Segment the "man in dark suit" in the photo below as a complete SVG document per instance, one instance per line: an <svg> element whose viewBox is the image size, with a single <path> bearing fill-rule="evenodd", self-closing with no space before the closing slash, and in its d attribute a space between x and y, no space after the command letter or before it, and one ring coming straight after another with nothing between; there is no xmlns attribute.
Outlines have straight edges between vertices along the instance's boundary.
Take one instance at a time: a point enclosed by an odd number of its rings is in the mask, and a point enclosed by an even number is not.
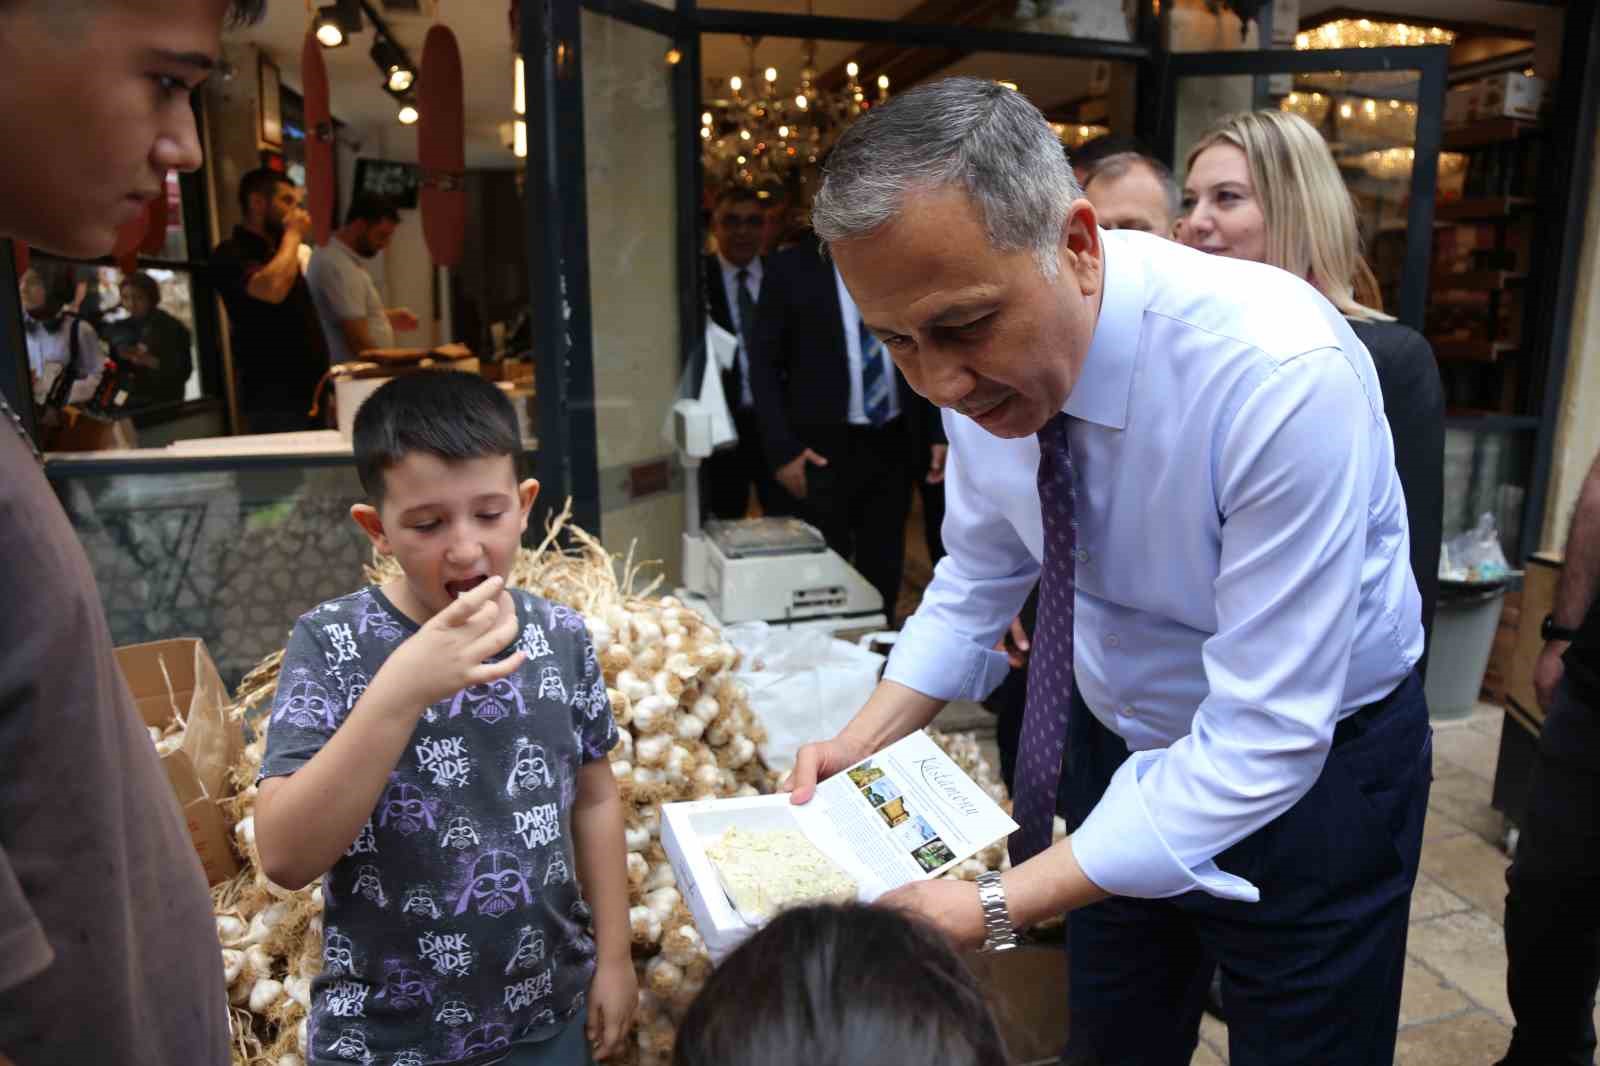
<svg viewBox="0 0 1600 1066"><path fill-rule="evenodd" d="M735 446L714 453L703 465L706 480L705 509L710 517L737 519L747 514L750 488L754 486L765 514L786 513L764 458L748 367L748 340L763 286L764 263L759 254L768 220L765 206L754 190L731 185L718 196L711 221L719 251L702 258L708 312L715 323L741 339L733 367L723 373L723 387L739 438Z"/></svg>
<svg viewBox="0 0 1600 1066"><path fill-rule="evenodd" d="M821 529L830 546L851 562L881 594L892 626L901 582L914 446L938 431L936 410L920 401L896 369L880 341L861 325L859 313L830 261L824 259L815 244L806 243L769 259L749 347L751 376L768 465L783 490L798 502L797 512Z"/></svg>

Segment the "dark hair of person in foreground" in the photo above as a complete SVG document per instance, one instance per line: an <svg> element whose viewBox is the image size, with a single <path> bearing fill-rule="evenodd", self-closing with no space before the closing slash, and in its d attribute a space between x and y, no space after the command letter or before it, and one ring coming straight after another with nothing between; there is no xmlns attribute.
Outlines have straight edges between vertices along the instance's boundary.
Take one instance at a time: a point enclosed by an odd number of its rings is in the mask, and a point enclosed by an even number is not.
<svg viewBox="0 0 1600 1066"><path fill-rule="evenodd" d="M1007 1059L997 1025L969 970L942 934L918 920L889 909L856 905L816 905L787 910L725 958L683 1018L674 1050L674 1066L925 1066L1003 1066Z"/></svg>

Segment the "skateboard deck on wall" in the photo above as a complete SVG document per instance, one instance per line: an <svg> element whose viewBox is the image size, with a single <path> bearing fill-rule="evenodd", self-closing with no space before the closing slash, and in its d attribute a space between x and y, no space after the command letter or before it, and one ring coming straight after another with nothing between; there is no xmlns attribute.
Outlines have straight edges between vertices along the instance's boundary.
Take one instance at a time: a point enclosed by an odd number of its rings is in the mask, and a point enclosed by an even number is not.
<svg viewBox="0 0 1600 1066"><path fill-rule="evenodd" d="M446 26L435 24L425 38L419 81L418 157L423 176L419 196L425 239L433 262L440 267L457 267L461 261L466 219L466 195L464 187L464 117L462 61L455 36Z"/></svg>

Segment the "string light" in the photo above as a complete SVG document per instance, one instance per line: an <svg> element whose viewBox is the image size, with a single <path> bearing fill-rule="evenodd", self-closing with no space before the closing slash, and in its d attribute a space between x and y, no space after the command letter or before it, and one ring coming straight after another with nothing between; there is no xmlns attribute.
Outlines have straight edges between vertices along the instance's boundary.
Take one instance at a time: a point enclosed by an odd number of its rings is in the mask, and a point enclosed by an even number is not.
<svg viewBox="0 0 1600 1066"><path fill-rule="evenodd" d="M1435 45L1449 45L1454 43L1456 36L1454 32L1437 27L1412 25L1408 23L1342 18L1328 22L1310 31L1298 33L1296 37L1296 50L1306 50Z"/></svg>

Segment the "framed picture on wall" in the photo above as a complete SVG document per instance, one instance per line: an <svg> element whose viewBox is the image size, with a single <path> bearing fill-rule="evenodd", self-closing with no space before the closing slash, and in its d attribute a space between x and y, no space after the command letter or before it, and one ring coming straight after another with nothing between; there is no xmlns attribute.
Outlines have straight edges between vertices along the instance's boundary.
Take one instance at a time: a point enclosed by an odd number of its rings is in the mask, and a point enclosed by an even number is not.
<svg viewBox="0 0 1600 1066"><path fill-rule="evenodd" d="M259 61L258 128L258 139L262 147L281 149L283 145L283 122L281 104L281 85L279 69L262 53Z"/></svg>

